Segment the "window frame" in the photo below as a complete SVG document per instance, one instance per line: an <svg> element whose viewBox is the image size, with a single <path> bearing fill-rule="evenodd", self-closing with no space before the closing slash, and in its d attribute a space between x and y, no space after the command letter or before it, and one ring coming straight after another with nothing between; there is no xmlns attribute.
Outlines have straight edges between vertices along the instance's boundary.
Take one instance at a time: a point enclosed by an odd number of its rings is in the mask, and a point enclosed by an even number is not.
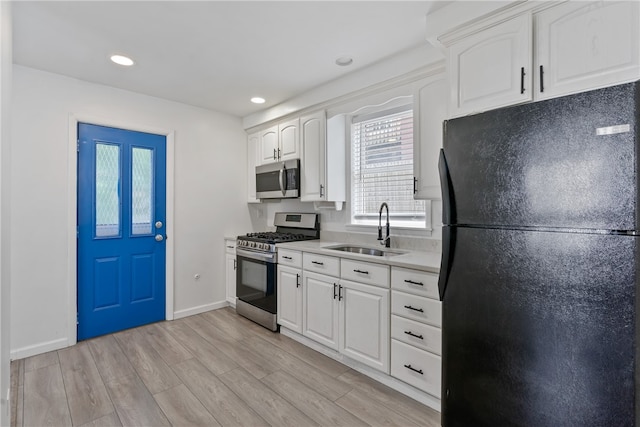
<svg viewBox="0 0 640 427"><path fill-rule="evenodd" d="M397 97L380 104L371 106L366 106L346 115L348 143L346 148L347 154L348 175L347 179L350 190L348 194L349 206L349 221L346 225L346 229L350 231L369 231L373 229L377 229L379 221L384 225L386 221L386 212L382 213L382 218L378 215L368 215L374 218L362 220L355 219L354 210L353 155L353 124L364 121L409 110L415 114L415 106L411 95ZM425 204L424 219L419 221L402 221L401 218L407 214L394 214L392 205L389 212L390 222L395 235L419 235L430 236L432 232L432 204L430 200L420 200ZM412 166L415 171L415 154L412 160ZM414 130L413 144L417 143Z"/></svg>

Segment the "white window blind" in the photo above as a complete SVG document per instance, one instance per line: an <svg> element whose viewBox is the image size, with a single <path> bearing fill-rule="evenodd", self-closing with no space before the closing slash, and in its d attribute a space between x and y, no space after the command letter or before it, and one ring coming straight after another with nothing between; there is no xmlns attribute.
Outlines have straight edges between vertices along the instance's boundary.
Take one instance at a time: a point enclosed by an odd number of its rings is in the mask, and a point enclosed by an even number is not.
<svg viewBox="0 0 640 427"><path fill-rule="evenodd" d="M413 199L413 112L410 105L390 110L353 118L351 130L352 144L352 224L378 224L380 203L388 202L390 215L396 225L408 227L425 227L426 215L425 201L417 201Z"/></svg>

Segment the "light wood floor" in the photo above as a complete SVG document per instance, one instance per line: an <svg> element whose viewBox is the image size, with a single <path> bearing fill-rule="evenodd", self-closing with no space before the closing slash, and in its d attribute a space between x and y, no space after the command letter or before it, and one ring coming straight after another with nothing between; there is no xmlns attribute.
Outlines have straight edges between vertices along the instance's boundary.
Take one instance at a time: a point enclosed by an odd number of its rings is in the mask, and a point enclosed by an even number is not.
<svg viewBox="0 0 640 427"><path fill-rule="evenodd" d="M12 426L233 426L436 426L440 426L440 417L437 412L287 337L273 333L239 316L230 307L178 320L153 324L82 342L72 347L12 362L11 366Z"/></svg>

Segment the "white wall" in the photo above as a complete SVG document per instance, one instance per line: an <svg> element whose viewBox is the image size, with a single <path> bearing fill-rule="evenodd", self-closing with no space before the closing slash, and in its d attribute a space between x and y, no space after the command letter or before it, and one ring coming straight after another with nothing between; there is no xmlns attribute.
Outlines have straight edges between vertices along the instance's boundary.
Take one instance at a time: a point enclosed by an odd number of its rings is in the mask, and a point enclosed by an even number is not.
<svg viewBox="0 0 640 427"><path fill-rule="evenodd" d="M370 91L372 87L383 85L387 82L415 71L420 72L425 68L444 59L443 53L437 50L426 42L424 44L398 53L390 57L384 59L365 68L348 73L341 77L321 85L273 107L254 113L243 118L244 129L260 126L265 123L312 106L316 106L327 102L331 103L342 102L345 96L349 97L361 90Z"/></svg>
<svg viewBox="0 0 640 427"><path fill-rule="evenodd" d="M7 427L10 423L9 393L10 373L10 234L11 229L10 216L10 127L11 116L10 111L11 102L12 44L11 19L11 2L0 2L0 130L0 271L0 389L2 405L0 405L0 425Z"/></svg>
<svg viewBox="0 0 640 427"><path fill-rule="evenodd" d="M239 118L173 102L77 80L16 65L13 69L12 187L11 196L12 231L11 242L11 274L12 286L11 347L13 357L22 357L69 345L70 314L77 309L70 304L67 293L72 273L67 273L69 220L76 212L69 212L69 197L76 197L68 189L69 161L69 114L97 117L114 122L175 131L175 215L173 240L175 251L175 312L177 317L222 304L225 299L223 236L243 233L252 229L246 198L246 137ZM198 281L193 278L196 272L202 276Z"/></svg>

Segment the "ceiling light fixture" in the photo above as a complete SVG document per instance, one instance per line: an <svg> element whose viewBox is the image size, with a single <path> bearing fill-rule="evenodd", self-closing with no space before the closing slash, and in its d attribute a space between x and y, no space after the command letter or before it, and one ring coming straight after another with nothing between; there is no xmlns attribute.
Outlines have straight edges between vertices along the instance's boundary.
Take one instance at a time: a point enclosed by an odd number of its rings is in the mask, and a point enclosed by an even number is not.
<svg viewBox="0 0 640 427"><path fill-rule="evenodd" d="M344 57L340 57L336 59L335 63L339 66L347 66L352 64L353 63L353 59L351 57L345 56Z"/></svg>
<svg viewBox="0 0 640 427"><path fill-rule="evenodd" d="M135 63L134 62L131 58L125 56L119 55L112 55L110 58L112 62L124 66L131 66Z"/></svg>
<svg viewBox="0 0 640 427"><path fill-rule="evenodd" d="M261 104L265 103L265 99L260 97L253 97L252 99L251 97L251 102L257 104Z"/></svg>

